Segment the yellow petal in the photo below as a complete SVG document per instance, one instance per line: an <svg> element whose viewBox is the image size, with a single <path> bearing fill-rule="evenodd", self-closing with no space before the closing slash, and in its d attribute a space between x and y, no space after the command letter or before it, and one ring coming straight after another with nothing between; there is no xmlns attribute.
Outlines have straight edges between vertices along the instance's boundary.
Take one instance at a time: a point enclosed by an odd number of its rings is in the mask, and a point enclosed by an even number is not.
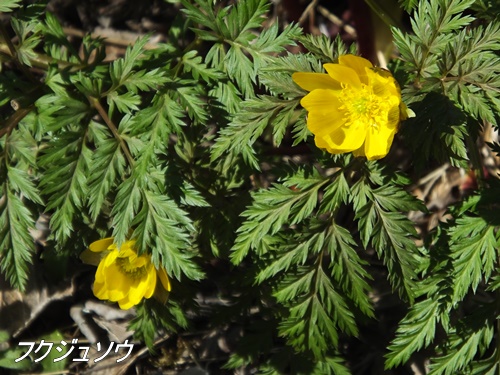
<svg viewBox="0 0 500 375"><path fill-rule="evenodd" d="M355 123L347 127L342 127L333 132L327 136L323 137L326 142L328 143L330 148L344 152L349 152L360 148L365 140L366 134L366 126L361 123Z"/></svg>
<svg viewBox="0 0 500 375"><path fill-rule="evenodd" d="M361 88L361 82L359 77L355 70L349 67L338 64L324 64L324 68L328 73L330 77L339 82L344 84L349 85L355 88Z"/></svg>
<svg viewBox="0 0 500 375"><path fill-rule="evenodd" d="M364 146L365 154L368 160L374 160L379 159L385 157L388 153L392 144L395 134L397 130L397 126L383 126L378 129L374 127L370 127L367 133L365 145Z"/></svg>
<svg viewBox="0 0 500 375"><path fill-rule="evenodd" d="M383 125L391 129L397 128L400 122L400 110L398 105L394 105L389 111L387 118L387 122Z"/></svg>
<svg viewBox="0 0 500 375"><path fill-rule="evenodd" d="M356 149L358 150L353 150L352 152L355 157L366 156L365 153L365 144L363 143L360 148Z"/></svg>
<svg viewBox="0 0 500 375"><path fill-rule="evenodd" d="M320 73L297 72L292 75L293 81L303 89L307 91L311 91L317 89L323 89L340 90L341 88L340 84L332 79L328 74Z"/></svg>
<svg viewBox="0 0 500 375"><path fill-rule="evenodd" d="M119 251L119 255L117 255L121 258L129 258L130 263L131 262L134 262L137 257L138 257L136 251L128 247L124 247L122 246Z"/></svg>
<svg viewBox="0 0 500 375"><path fill-rule="evenodd" d="M105 259L102 260L99 264L95 275L95 279L93 287L93 292L96 297L102 300L109 300L109 291L106 285L106 275L107 267L105 261L109 258L113 259L116 258L116 252L112 252L107 255Z"/></svg>
<svg viewBox="0 0 500 375"><path fill-rule="evenodd" d="M162 285L166 291L171 291L171 286L169 278L165 270L161 267L160 268L157 272Z"/></svg>
<svg viewBox="0 0 500 375"><path fill-rule="evenodd" d="M343 55L339 57L339 64L342 65L347 66L355 70L359 77L362 83L368 84L366 68L371 68L373 67L372 63L368 60L359 56L352 55L351 53L347 55Z"/></svg>
<svg viewBox="0 0 500 375"><path fill-rule="evenodd" d="M339 115L339 111L331 111L323 114L316 112L310 112L307 119L307 127L314 135L318 137L322 137L329 134L333 132L339 128L345 123L345 119Z"/></svg>
<svg viewBox="0 0 500 375"><path fill-rule="evenodd" d="M100 252L108 250L109 246L113 245L114 239L113 237L108 237L110 238L105 238L94 242L90 244L89 249L94 252Z"/></svg>
<svg viewBox="0 0 500 375"><path fill-rule="evenodd" d="M170 281L166 272L161 266L160 269L156 271L158 277L161 283L157 282L157 286L154 292L154 298L160 302L162 304L166 304L168 300L169 296L169 292L171 291L171 286ZM161 284L162 287L159 287L159 284Z"/></svg>
<svg viewBox="0 0 500 375"><path fill-rule="evenodd" d="M367 70L367 76L374 94L381 97L387 97L391 96L400 97L400 91L398 86L396 82L390 73L380 69L376 70L378 71Z"/></svg>
<svg viewBox="0 0 500 375"><path fill-rule="evenodd" d="M95 296L99 299L104 300L108 300L109 298L109 296L107 288L106 289L105 284L97 281L95 281L93 285L93 292Z"/></svg>
<svg viewBox="0 0 500 375"><path fill-rule="evenodd" d="M343 153L343 151L336 150L331 148L329 144L327 143L323 137L316 137L314 138L315 144L318 148L323 149L332 154L336 154Z"/></svg>
<svg viewBox="0 0 500 375"><path fill-rule="evenodd" d="M139 303L134 303L134 301L130 300L131 299L127 296L126 296L118 301L117 301L121 310L127 310L138 304Z"/></svg>
<svg viewBox="0 0 500 375"><path fill-rule="evenodd" d="M80 258L83 263L91 265L98 266L101 261L106 254L105 252L101 252L97 253L92 251L88 249L86 249L80 254Z"/></svg>
<svg viewBox="0 0 500 375"><path fill-rule="evenodd" d="M104 285L105 279L105 273L104 271L106 267L105 266L104 262L101 262L98 267L95 276L95 282L103 283Z"/></svg>
<svg viewBox="0 0 500 375"><path fill-rule="evenodd" d="M146 266L151 263L150 258L144 255L140 255L142 256L135 257L135 259L130 259L131 266L136 268L140 268Z"/></svg>
<svg viewBox="0 0 500 375"><path fill-rule="evenodd" d="M130 250L135 252L135 240L130 240L123 243L120 248L120 252L122 250Z"/></svg>
<svg viewBox="0 0 500 375"><path fill-rule="evenodd" d="M105 283L108 266L114 262L117 256L118 252L117 251L113 251L108 253L107 254L104 258L103 258L99 264L96 272L95 277L96 282L103 283Z"/></svg>
<svg viewBox="0 0 500 375"><path fill-rule="evenodd" d="M337 109L342 105L338 99L336 91L332 90L322 89L318 89L313 91L308 94L301 100L301 104L307 111L325 115L330 114L334 116L338 112Z"/></svg>
<svg viewBox="0 0 500 375"><path fill-rule="evenodd" d="M144 293L144 298L150 298L153 294L156 288L157 280L157 273L155 267L151 264L147 272L147 287Z"/></svg>
<svg viewBox="0 0 500 375"><path fill-rule="evenodd" d="M132 280L123 273L115 262L105 269L105 285L108 290L109 296L110 301L117 301L124 298L125 294L126 296L132 284Z"/></svg>
<svg viewBox="0 0 500 375"><path fill-rule="evenodd" d="M149 278L145 275L146 276L136 280L132 283L128 289L128 297L129 301L135 305L141 302L141 301L145 296L147 290L149 290L150 285ZM156 282L156 278L154 278L154 282Z"/></svg>
<svg viewBox="0 0 500 375"><path fill-rule="evenodd" d="M101 262L102 265L103 263L103 267L106 268L110 265L114 263L119 254L119 253L116 249L114 250L109 252Z"/></svg>

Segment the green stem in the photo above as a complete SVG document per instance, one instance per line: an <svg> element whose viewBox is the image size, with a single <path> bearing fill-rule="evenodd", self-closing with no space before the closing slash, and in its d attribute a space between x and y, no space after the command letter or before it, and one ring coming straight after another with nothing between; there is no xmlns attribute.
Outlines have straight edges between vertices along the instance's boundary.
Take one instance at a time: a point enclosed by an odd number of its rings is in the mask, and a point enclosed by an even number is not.
<svg viewBox="0 0 500 375"><path fill-rule="evenodd" d="M183 56L188 52L195 49L197 47L201 44L201 40L196 36L194 40L190 43L186 47L183 51L179 61L176 66L172 69L175 77L177 77L180 70L180 69L184 63Z"/></svg>
<svg viewBox="0 0 500 375"><path fill-rule="evenodd" d="M371 0L365 0L365 2L372 10L376 15L378 15L383 22L390 27L396 27L402 30L404 29L404 28L401 22L395 18L380 5L377 1Z"/></svg>
<svg viewBox="0 0 500 375"><path fill-rule="evenodd" d="M36 53L36 57L30 57L29 60L32 67L40 69L45 71L49 69L49 65L53 64L57 64L59 68L63 69L70 68L69 72L79 71L89 66L85 64L79 64L71 63L66 61L55 59L44 54ZM13 54L8 42L11 39L6 39L4 34L1 31L1 25L0 28L0 34L5 41L6 44L0 43L0 55L13 59L19 64ZM27 70L25 66L21 64L21 69Z"/></svg>
<svg viewBox="0 0 500 375"><path fill-rule="evenodd" d="M39 85L39 82L33 75L29 69L18 59L17 52L16 48L12 42L4 25L0 21L0 33L8 49L8 53L11 58L16 64L26 77L27 77L33 82Z"/></svg>
<svg viewBox="0 0 500 375"><path fill-rule="evenodd" d="M116 140L118 140L121 148L125 155L130 166L133 166L135 162L126 143L120 135L117 128L104 109L98 99L88 96L87 98L92 106L96 109L103 120L111 131Z"/></svg>

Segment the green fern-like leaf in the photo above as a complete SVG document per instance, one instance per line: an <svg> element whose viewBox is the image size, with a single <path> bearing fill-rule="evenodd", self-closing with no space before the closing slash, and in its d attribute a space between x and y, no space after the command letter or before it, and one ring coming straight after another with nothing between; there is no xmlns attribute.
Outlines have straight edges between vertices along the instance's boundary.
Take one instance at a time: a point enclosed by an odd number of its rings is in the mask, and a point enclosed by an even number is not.
<svg viewBox="0 0 500 375"><path fill-rule="evenodd" d="M66 131L49 143L51 152L44 153L40 159L40 166L44 168L44 174L40 182L41 194L47 197L47 210L55 210L50 222L53 237L62 244L69 238L73 229L73 219L76 212L81 211L86 202L88 195L88 187L87 183L88 171L91 160L91 151L86 144L86 130L81 128L77 131Z"/></svg>
<svg viewBox="0 0 500 375"><path fill-rule="evenodd" d="M119 183L119 178L124 175L126 163L125 156L118 140L112 138L105 130L105 134L103 138L96 140L97 147L92 156L92 161L89 170L90 177L88 181L89 189L89 208L92 217L95 221L100 213L107 196L113 189L116 189ZM97 123L95 126L99 126Z"/></svg>
<svg viewBox="0 0 500 375"><path fill-rule="evenodd" d="M456 105L445 96L430 93L420 102L412 104L412 108L418 113L418 121L416 119L410 119L406 121L401 133L413 151L415 156L415 162L418 168L422 168L429 163L430 159L434 158L441 163L448 162L454 166L466 167L468 163L468 156L465 141L467 134L466 118Z"/></svg>
<svg viewBox="0 0 500 375"><path fill-rule="evenodd" d="M491 226L481 217L469 217L465 216L457 220L456 226L452 227L450 231L450 242L451 256L453 260L454 270L453 274L454 286L454 291L453 302L455 303L462 300L471 287L474 292L481 281L485 280L487 281L494 268L497 257L497 240L495 234L495 227Z"/></svg>
<svg viewBox="0 0 500 375"><path fill-rule="evenodd" d="M279 333L288 339L291 345L299 351L310 350L318 358L322 358L330 346L338 344L339 329L353 335L357 334L357 329L353 315L341 293L336 290L327 274L325 274L319 266L312 268L296 279L291 279L289 284L285 281L285 286L274 295L280 303L294 302L290 309L290 316L280 324Z"/></svg>
<svg viewBox="0 0 500 375"><path fill-rule="evenodd" d="M412 223L398 211L425 210L423 206L400 188L393 186L385 186L374 190L367 190L368 202L357 210L356 216L359 220L360 235L364 245L372 244L377 252L389 269L389 279L398 292L412 300L414 295L416 274L414 270L418 269L419 261L418 250L411 236L417 236L416 231ZM357 196L354 200L360 200Z"/></svg>
<svg viewBox="0 0 500 375"><path fill-rule="evenodd" d="M489 316L491 313L491 307L487 306L480 309L473 314L463 319L455 330L447 337L447 344L443 349L443 355L436 357L431 360L430 370L429 374L434 375L452 375L464 370L472 361L479 351L482 355L487 350L494 336L494 327L489 320Z"/></svg>
<svg viewBox="0 0 500 375"><path fill-rule="evenodd" d="M316 175L310 178L306 181L302 180L303 184L292 179L288 180L286 185L275 184L271 189L265 191L257 192L254 196L254 204L241 215L247 219L238 230L239 235L233 248L231 258L233 263L239 264L252 248L259 254L264 251L260 244L261 240L268 234L274 234L278 232L284 224L292 225L301 221L310 214L317 205L318 193L319 188L328 181ZM300 183L299 190L290 188L295 185L294 182Z"/></svg>
<svg viewBox="0 0 500 375"><path fill-rule="evenodd" d="M147 190L142 193L143 202L141 209L132 223L136 228L133 235L143 249L151 249L153 262L158 266L160 265L165 268L168 274L180 279L182 274L191 279L198 280L202 278L203 274L192 260L193 254L189 247L189 234L187 231L193 229L190 221L185 212L180 209L173 201L162 195Z"/></svg>
<svg viewBox="0 0 500 375"><path fill-rule="evenodd" d="M215 160L220 157L226 152L241 154L245 161L256 169L260 169L254 150L252 146L263 132L266 127L272 124L274 127L274 133L280 142L284 132L295 109L299 104L298 100L291 101L287 100L283 100L270 96L264 96L247 100L242 104L247 110L236 115L228 127L221 130L220 135L212 149L211 159Z"/></svg>
<svg viewBox="0 0 500 375"><path fill-rule="evenodd" d="M2 1L0 4L0 12L11 12L15 9L21 6L21 0L2 0Z"/></svg>
<svg viewBox="0 0 500 375"><path fill-rule="evenodd" d="M373 308L368 294L371 289L367 281L372 278L365 269L366 263L361 260L355 249L356 243L348 230L334 223L329 229L330 237L326 247L331 258L332 262L332 276L342 287L344 291L365 316L373 317Z"/></svg>
<svg viewBox="0 0 500 375"><path fill-rule="evenodd" d="M0 197L0 269L9 281L13 287L24 290L28 279L28 267L32 260L31 258L34 253L34 242L29 231L30 228L34 228L35 222L31 214L22 201L18 194L11 191L7 183L3 183L2 195ZM16 173L11 170L11 178L13 173Z"/></svg>
<svg viewBox="0 0 500 375"><path fill-rule="evenodd" d="M439 306L437 302L431 299L426 299L413 305L406 317L401 321L398 327L395 338L388 348L390 352L387 356L386 364L386 368L392 368L406 362L410 358L411 354L421 349L430 345L435 336L437 319L438 319Z"/></svg>
<svg viewBox="0 0 500 375"><path fill-rule="evenodd" d="M117 193L111 214L113 218L113 228L114 226L113 235L116 243L120 244L124 242L128 239L131 226L134 219L139 211L141 198L141 185L136 175L132 175L119 185Z"/></svg>

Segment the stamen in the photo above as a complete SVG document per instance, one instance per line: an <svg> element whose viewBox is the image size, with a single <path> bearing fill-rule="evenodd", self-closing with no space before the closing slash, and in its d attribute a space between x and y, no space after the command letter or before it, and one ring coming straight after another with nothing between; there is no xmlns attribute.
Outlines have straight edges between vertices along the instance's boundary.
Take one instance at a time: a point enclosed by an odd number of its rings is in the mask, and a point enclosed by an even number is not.
<svg viewBox="0 0 500 375"><path fill-rule="evenodd" d="M128 258L121 257L123 258L118 257L116 260L117 266L119 267L120 271L127 275L129 277L136 279L142 278L145 274L146 276L147 271L145 266L138 267L134 265L131 263L129 258L127 257Z"/></svg>
<svg viewBox="0 0 500 375"><path fill-rule="evenodd" d="M378 130L379 128L378 124L383 123L385 120L382 115L388 111L388 105L382 101L380 96L374 95L372 87L368 85L363 84L361 89L355 89L347 85L343 86L342 93L339 97L342 104L338 109L345 112L344 120L348 127L355 123L360 123L365 124L366 127L372 127Z"/></svg>

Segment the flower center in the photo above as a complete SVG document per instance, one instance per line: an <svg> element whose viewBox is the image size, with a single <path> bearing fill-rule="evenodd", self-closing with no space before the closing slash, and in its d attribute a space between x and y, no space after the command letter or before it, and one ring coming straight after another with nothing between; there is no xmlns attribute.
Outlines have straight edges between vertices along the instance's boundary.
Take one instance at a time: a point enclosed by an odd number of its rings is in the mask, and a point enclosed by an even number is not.
<svg viewBox="0 0 500 375"><path fill-rule="evenodd" d="M147 273L146 267L145 266L141 266L139 267L132 262L130 262L130 258L126 257L119 257L116 259L116 263L122 273L126 274L128 278L129 277L135 279L139 279L144 277Z"/></svg>
<svg viewBox="0 0 500 375"><path fill-rule="evenodd" d="M387 105L382 101L380 97L374 94L370 86L363 84L362 85L361 89L355 89L349 86L345 86L339 96L339 98L342 104L340 108L345 114L344 119L348 127L354 124L361 125L367 128L372 127L376 129L384 122L383 114L386 113L385 108Z"/></svg>

